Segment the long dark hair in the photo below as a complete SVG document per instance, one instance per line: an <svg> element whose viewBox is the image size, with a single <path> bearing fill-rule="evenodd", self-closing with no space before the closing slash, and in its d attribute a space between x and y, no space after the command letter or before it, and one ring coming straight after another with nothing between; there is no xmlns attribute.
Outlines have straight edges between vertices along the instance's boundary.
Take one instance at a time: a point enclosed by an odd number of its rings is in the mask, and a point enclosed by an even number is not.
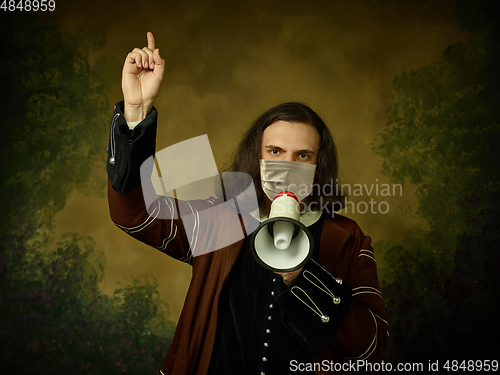
<svg viewBox="0 0 500 375"><path fill-rule="evenodd" d="M313 126L317 131L320 137L320 144L312 193L304 200L304 204L315 209L331 213L342 208L344 204L344 197L342 189L336 188L341 185L338 179L338 160L337 149L330 131L322 119L307 105L297 102L288 102L276 106L268 110L256 119L244 135L234 152L231 163L226 171L246 173L252 177L256 190L259 206L264 209L268 204L268 200L261 186L260 166L262 134L267 127L279 120L307 124Z"/></svg>

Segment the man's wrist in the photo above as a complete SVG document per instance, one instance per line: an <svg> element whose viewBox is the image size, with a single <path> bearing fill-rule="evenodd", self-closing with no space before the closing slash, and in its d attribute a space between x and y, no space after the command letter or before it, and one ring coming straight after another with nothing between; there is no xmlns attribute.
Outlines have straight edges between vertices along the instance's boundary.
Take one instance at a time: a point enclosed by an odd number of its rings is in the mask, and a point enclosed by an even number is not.
<svg viewBox="0 0 500 375"><path fill-rule="evenodd" d="M130 105L126 103L124 105L124 116L126 121L129 122L140 122L145 119L150 112L151 112L152 106L140 105Z"/></svg>

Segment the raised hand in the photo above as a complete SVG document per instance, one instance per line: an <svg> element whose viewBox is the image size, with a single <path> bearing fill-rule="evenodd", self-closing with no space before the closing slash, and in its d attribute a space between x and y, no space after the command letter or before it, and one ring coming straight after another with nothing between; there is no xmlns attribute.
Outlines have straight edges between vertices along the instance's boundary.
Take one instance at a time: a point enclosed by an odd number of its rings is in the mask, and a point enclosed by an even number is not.
<svg viewBox="0 0 500 375"><path fill-rule="evenodd" d="M161 57L159 53L159 49L155 47L155 40L152 32L147 33L148 46L141 49L136 48L127 55L123 68L122 75L122 89L124 97L124 113L126 121L142 121L151 111L155 100L159 92L164 73L165 61Z"/></svg>

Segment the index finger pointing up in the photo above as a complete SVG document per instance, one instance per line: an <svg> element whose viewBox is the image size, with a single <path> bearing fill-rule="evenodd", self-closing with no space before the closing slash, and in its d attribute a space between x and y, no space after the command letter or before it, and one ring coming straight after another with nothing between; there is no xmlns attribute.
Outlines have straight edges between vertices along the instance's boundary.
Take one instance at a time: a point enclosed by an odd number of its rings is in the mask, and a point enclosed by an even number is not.
<svg viewBox="0 0 500 375"><path fill-rule="evenodd" d="M148 32L147 35L148 45L148 49L150 49L152 51L156 50L155 49L155 39L152 33L150 32Z"/></svg>

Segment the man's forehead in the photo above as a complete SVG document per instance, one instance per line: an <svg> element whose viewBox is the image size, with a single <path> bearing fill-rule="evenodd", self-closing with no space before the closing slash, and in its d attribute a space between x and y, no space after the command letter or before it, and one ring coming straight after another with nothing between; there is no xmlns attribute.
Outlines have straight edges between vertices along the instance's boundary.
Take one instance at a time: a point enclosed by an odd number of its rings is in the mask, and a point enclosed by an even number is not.
<svg viewBox="0 0 500 375"><path fill-rule="evenodd" d="M279 120L270 125L264 130L262 138L262 147L275 147L284 149L291 146L298 149L313 151L313 152L319 148L319 143L320 137L318 132L315 127L309 124Z"/></svg>

